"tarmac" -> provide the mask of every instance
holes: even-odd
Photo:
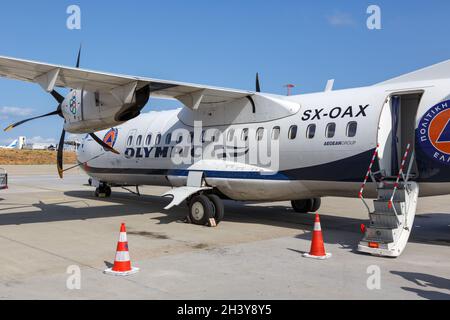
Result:
[[[419,198],[418,212],[408,246],[399,258],[382,258],[358,253],[355,249],[362,236],[359,225],[368,221],[367,211],[359,199],[323,198],[320,211],[326,249],[333,255],[331,259],[322,261],[303,258],[301,253],[309,251],[314,215],[295,213],[287,202],[257,204],[225,201],[226,218],[216,229],[181,223],[187,212],[185,204],[166,212],[164,208],[170,200],[158,197],[168,188],[156,187],[141,187],[141,197],[115,187],[111,199],[94,198],[93,188],[87,185],[88,177],[78,169],[68,172],[63,181],[58,178],[55,166],[6,166],[9,174],[9,189],[0,191],[0,245],[3,250],[3,261],[0,265],[0,299],[222,299],[397,299],[450,299],[450,196]],[[106,275],[102,272],[113,263],[121,222],[127,224],[129,247],[133,265],[140,268],[140,273],[124,278]],[[77,273],[72,270],[80,270],[79,282],[73,280]]]

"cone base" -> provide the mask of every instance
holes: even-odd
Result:
[[[117,276],[128,276],[134,274],[136,274],[141,269],[133,267],[132,268],[130,271],[119,272],[117,271],[113,271],[112,268],[109,268],[105,270],[104,271],[105,274]]]
[[[317,256],[311,255],[308,253],[304,253],[302,256],[306,258],[316,259],[319,260],[323,260],[328,259],[332,257],[332,254],[327,252],[325,256]]]

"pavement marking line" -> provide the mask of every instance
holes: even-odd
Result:
[[[56,192],[64,192],[64,190],[41,187],[34,185],[18,184],[14,184],[14,186],[24,187],[27,188],[40,190]]]

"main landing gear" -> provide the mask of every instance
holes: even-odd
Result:
[[[293,200],[291,203],[293,210],[298,213],[303,213],[316,212],[318,211],[321,205],[321,198],[313,198],[311,199],[297,200]]]
[[[211,227],[217,226],[224,218],[224,207],[223,202],[217,195],[213,194],[197,194],[188,199],[187,202],[189,209],[189,213],[186,221],[198,225],[207,225]]]

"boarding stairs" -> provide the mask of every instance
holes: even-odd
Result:
[[[380,256],[397,257],[402,253],[408,241],[413,225],[417,204],[419,192],[419,188],[417,183],[409,180],[412,178],[411,171],[413,165],[414,151],[408,159],[410,151],[410,144],[408,144],[397,177],[387,177],[381,172],[372,172],[372,166],[378,153],[378,146],[375,153],[359,195],[369,213],[370,223],[365,229],[364,237],[360,242],[358,246],[358,251]],[[363,196],[364,188],[369,176],[377,186],[377,199],[373,201],[374,210],[372,212]],[[408,162],[407,171],[403,170]]]

